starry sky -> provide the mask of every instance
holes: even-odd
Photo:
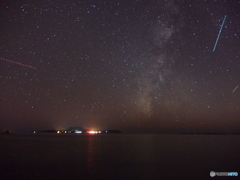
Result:
[[[119,129],[123,131],[146,132],[240,132],[240,84],[240,1],[236,0],[184,0],[180,1],[172,0],[77,0],[48,0],[36,1],[24,0],[12,1],[0,1],[0,129],[9,129],[13,131],[27,131],[45,129],[62,129],[74,126],[97,129]]]

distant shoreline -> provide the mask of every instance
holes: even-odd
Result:
[[[97,134],[93,134],[94,135],[111,135],[116,134],[133,135],[240,135],[240,133],[133,133],[125,132],[127,133],[122,132],[120,133],[113,133]],[[88,134],[86,133],[82,134],[68,133],[67,134],[63,133],[62,134],[42,132],[43,133],[24,133],[18,132],[20,133],[1,134],[0,135],[0,136],[23,135],[54,135],[62,136],[67,135],[79,136],[92,135],[92,134]]]

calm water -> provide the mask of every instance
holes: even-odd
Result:
[[[181,179],[211,179],[209,174],[212,170],[216,172],[236,172],[240,173],[240,136],[234,135],[140,135],[115,134],[111,135],[0,135],[0,179],[87,179],[132,179]],[[222,177],[214,177],[218,179]]]

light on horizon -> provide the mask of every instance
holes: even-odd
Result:
[[[75,130],[77,131],[74,132],[78,134],[82,133],[82,131]]]
[[[86,132],[89,134],[97,134],[99,132],[97,131],[91,131],[93,130]]]

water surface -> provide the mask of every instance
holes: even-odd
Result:
[[[0,164],[0,179],[10,179],[14,178],[21,179],[148,179],[203,179],[210,178],[209,171],[222,172],[240,172],[240,136],[236,135],[153,135],[137,134],[133,135],[125,134],[99,135],[75,135],[36,134],[32,135],[1,135],[0,138]]]

